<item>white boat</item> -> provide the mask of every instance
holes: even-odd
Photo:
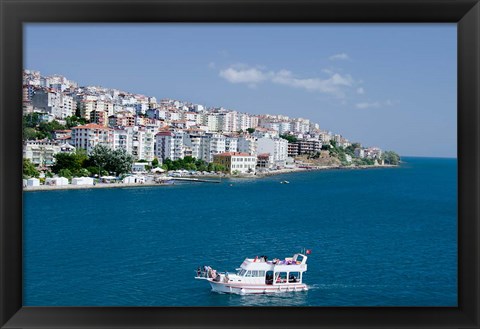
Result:
[[[197,275],[195,279],[208,281],[211,286],[212,291],[225,293],[244,294],[260,294],[286,292],[304,291],[308,290],[307,285],[302,282],[303,278],[303,273],[307,271],[307,266],[306,262],[308,257],[303,254],[298,253],[292,257],[282,260],[278,259],[268,260],[266,256],[262,256],[253,258],[246,258],[238,269],[236,274],[225,272],[220,273],[208,266],[197,269]]]

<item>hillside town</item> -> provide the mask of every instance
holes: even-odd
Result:
[[[302,168],[316,168],[324,166],[356,166],[393,164],[378,147],[364,147],[359,143],[352,143],[340,134],[322,130],[318,124],[304,118],[295,118],[278,114],[252,114],[222,107],[209,107],[199,104],[166,98],[162,99],[99,86],[82,86],[61,75],[43,76],[37,71],[23,70],[24,158],[41,173],[49,172],[55,165],[59,154],[73,154],[83,149],[88,157],[100,146],[113,150],[120,150],[131,157],[131,172],[146,172],[157,167],[170,172],[168,164],[185,159],[196,159],[215,166],[204,166],[202,172],[212,169],[228,175],[251,176],[264,173],[282,172]],[[119,176],[120,172],[108,172],[114,176]],[[86,173],[82,176],[94,176],[92,172]]]

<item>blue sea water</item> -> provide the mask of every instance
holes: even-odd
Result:
[[[192,183],[169,186],[105,189],[24,192],[24,305],[29,306],[353,306],[457,306],[457,159],[419,158],[404,158],[401,167],[358,170],[334,170],[296,173],[259,179],[242,179],[226,180],[220,184]],[[270,258],[290,256],[302,248],[312,249],[304,280],[310,287],[310,291],[272,295],[232,295],[213,293],[206,282],[194,280],[194,271],[198,266],[207,264],[219,270],[234,271],[247,256],[266,255]],[[288,180],[291,184],[280,184],[280,180]]]

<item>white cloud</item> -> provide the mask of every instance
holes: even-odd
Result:
[[[303,78],[295,76],[291,71],[284,69],[276,72],[272,71],[266,71],[261,67],[254,68],[246,66],[243,64],[236,64],[224,70],[220,71],[219,75],[223,78],[232,83],[245,83],[251,87],[262,82],[268,82],[303,89],[308,91],[324,93],[334,95],[341,98],[345,96],[346,89],[354,86],[356,81],[348,74],[343,75],[331,72],[329,77],[325,78],[314,77],[308,78]]]
[[[364,94],[365,92],[364,88],[360,87],[361,88],[358,88],[356,92],[358,93],[356,94]]]
[[[352,78],[348,75],[343,76],[337,73],[326,79],[316,78],[300,78],[294,77],[292,73],[286,70],[283,70],[273,74],[271,80],[274,83],[290,86],[292,87],[304,89],[308,91],[315,91],[323,93],[332,94],[339,96],[343,96],[344,94],[342,87],[346,86],[347,87],[351,86],[354,82]]]
[[[223,78],[232,83],[246,83],[250,85],[254,85],[267,79],[267,77],[265,73],[255,68],[246,68],[246,69],[230,67],[230,68],[220,71],[219,75]]]
[[[345,53],[338,53],[340,54],[336,54],[329,57],[329,59],[333,61],[340,60],[348,60],[351,58]]]
[[[381,101],[369,102],[364,102],[358,103],[354,106],[359,109],[379,108],[384,107],[393,106],[395,102],[394,102],[390,100],[386,100],[386,101],[379,102]]]

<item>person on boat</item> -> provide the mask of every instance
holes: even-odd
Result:
[[[269,275],[267,272],[266,279],[266,284],[272,284],[273,282],[273,274],[270,273]]]
[[[289,278],[289,282],[292,283],[298,282],[297,281],[296,276],[295,276],[291,274],[290,274]]]
[[[276,283],[281,283],[282,281],[281,277],[279,274],[277,277]]]

